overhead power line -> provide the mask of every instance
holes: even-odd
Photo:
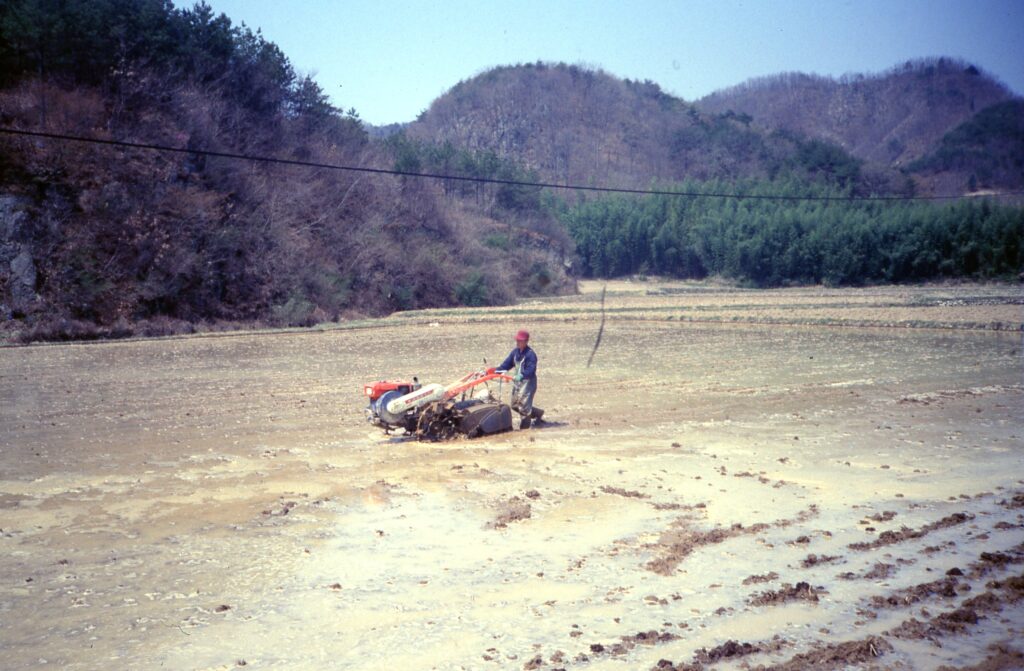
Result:
[[[0,127],[0,133],[10,135],[70,142],[77,142],[131,149],[136,149],[302,167],[415,178],[469,182],[487,184],[607,193],[703,198],[839,202],[862,201],[914,201],[959,199],[964,196],[946,195],[911,196],[907,195],[879,196],[808,196],[773,194],[746,194],[627,188],[623,187],[599,186],[516,180],[388,169],[325,163],[239,153],[178,147],[156,144],[86,137],[67,134]],[[998,196],[1024,195],[1024,191],[1012,191],[985,195]]]

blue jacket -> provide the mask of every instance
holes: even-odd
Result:
[[[497,368],[500,370],[511,371],[522,362],[520,373],[524,379],[535,379],[538,359],[536,354],[528,345],[521,353],[518,347],[514,348],[502,364]]]

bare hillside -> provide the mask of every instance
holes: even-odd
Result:
[[[496,68],[458,84],[438,99],[407,131],[413,139],[475,150],[487,150],[518,161],[551,180],[579,183],[613,183],[647,187],[652,181],[773,176],[783,170],[814,171],[814,167],[801,164],[802,139],[785,134],[771,134],[752,128],[748,117],[729,113],[722,114],[702,112],[685,101],[665,93],[656,83],[620,79],[604,72],[562,64],[539,63]]]
[[[908,62],[876,75],[852,75],[837,79],[800,73],[789,73],[754,79],[734,87],[711,94],[695,104],[702,111],[716,113],[731,111],[752,116],[755,123],[769,129],[783,129],[834,142],[861,159],[900,166],[924,155],[949,131],[985,108],[1014,97],[1007,87],[975,66],[955,59],[938,58]]]
[[[987,152],[958,152],[957,161],[920,161],[961,138],[945,138],[962,124],[972,123],[970,134],[972,145],[1012,149],[1015,107],[972,121],[997,104],[1017,100],[1005,86],[973,65],[947,58],[909,62],[878,75],[858,75],[835,79],[795,73],[757,79],[690,103],[666,93],[657,84],[618,78],[605,72],[563,64],[538,63],[495,68],[455,85],[404,131],[414,141],[489,152],[519,163],[548,180],[588,184],[618,184],[641,187],[664,181],[790,177],[851,187],[862,194],[906,192],[957,194],[970,192],[969,177],[993,188],[1013,188],[1024,180],[1024,171],[1011,160],[993,165]]]

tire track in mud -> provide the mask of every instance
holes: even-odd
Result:
[[[950,636],[960,636],[996,617],[1007,607],[1018,607],[1024,600],[1024,574],[1008,575],[1015,566],[1024,563],[1024,542],[1004,549],[980,552],[975,560],[960,568],[953,567],[941,578],[878,595],[862,597],[859,611],[868,623],[880,619],[877,610],[896,614],[941,600],[944,611],[933,614],[924,609],[925,618],[910,617],[862,638],[837,642],[817,639],[800,644],[777,636],[769,641],[743,641],[731,639],[713,647],[695,650],[689,659],[678,662],[663,658],[651,667],[652,671],[703,671],[721,663],[742,662],[746,667],[769,671],[839,670],[852,666],[899,665],[906,654],[903,642],[926,641],[937,645]],[[621,636],[619,641],[594,643],[571,659],[562,651],[555,660],[546,662],[542,655],[535,655],[526,669],[556,669],[588,665],[604,657],[625,658],[641,646],[677,645],[687,637],[688,626],[681,622],[678,629],[662,629]],[[686,526],[667,530],[659,541],[666,541],[669,549],[677,551],[680,563],[699,548],[808,521],[818,514],[812,507],[791,518],[749,527],[730,526],[707,530],[687,528],[694,521],[686,516],[673,523]],[[948,529],[963,529],[965,524],[993,513],[985,509],[953,513],[896,536],[884,536],[883,543],[847,544],[856,556],[912,545],[929,534]],[[826,588],[803,581],[751,594],[745,602],[749,607],[776,607],[795,602],[816,606],[821,595],[830,594]],[[1012,669],[1023,654],[1008,645],[994,645],[985,662],[966,669]],[[859,575],[840,575],[836,578],[879,580],[889,576],[896,565],[912,564],[918,560],[887,555],[893,563],[876,561],[871,569]],[[994,508],[1012,512],[1024,506],[1024,493],[1011,493],[1001,500],[986,494]],[[1018,531],[1020,526],[1001,520],[973,538],[969,530],[962,538],[974,540],[988,539],[988,533]],[[779,572],[750,575],[742,584],[750,585],[778,580]],[[893,521],[899,513],[886,510],[864,516],[868,520],[878,523]],[[774,662],[769,659],[797,646],[805,648],[787,660]],[[814,568],[843,558],[825,556],[825,560],[799,564],[802,569]],[[730,617],[734,610],[722,608],[714,615]],[[789,544],[801,545],[808,538],[802,535]],[[979,582],[987,579],[981,594]],[[645,566],[649,571],[662,565]]]
[[[727,527],[718,527],[708,530],[695,529],[691,527],[692,518],[684,516],[677,519],[669,529],[662,533],[658,541],[646,547],[659,551],[659,555],[645,564],[645,568],[660,575],[671,575],[688,556],[701,547],[719,544],[731,538],[748,535],[756,535],[773,528],[783,528],[808,521],[819,514],[817,504],[812,504],[805,510],[800,512],[793,518],[783,519],[768,523],[757,523],[747,526],[740,523],[734,523]]]

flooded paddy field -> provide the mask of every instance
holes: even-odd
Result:
[[[576,669],[907,669],[1024,668],[1024,363],[1021,340],[1024,293],[1019,285],[824,290],[742,291],[703,285],[614,283],[608,288],[602,344],[587,369],[601,314],[600,285],[587,285],[582,295],[505,308],[412,312],[356,328],[0,349],[0,657],[3,668]],[[362,383],[397,376],[444,383],[506,355],[513,326],[530,328],[540,359],[539,405],[547,411],[545,427],[481,439],[426,444],[386,437],[363,419]]]

